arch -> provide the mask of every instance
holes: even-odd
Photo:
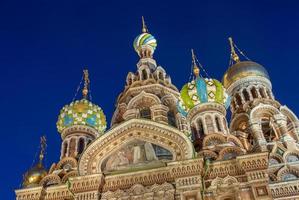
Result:
[[[285,161],[288,162],[298,162],[299,160],[299,154],[296,152],[288,152],[284,157]]]
[[[167,112],[167,116],[168,122],[169,125],[175,127],[176,129],[177,125],[176,118],[174,112],[170,110],[170,111]]]
[[[79,155],[80,154],[84,151],[85,145],[85,139],[81,137],[80,137],[78,141],[77,151]]]
[[[242,99],[239,93],[236,93],[235,98],[237,105],[240,106],[242,105]]]
[[[186,135],[182,134],[179,130],[175,129],[163,124],[152,121],[145,120],[139,119],[132,119],[122,123],[122,124],[111,129],[107,133],[102,136],[98,138],[92,143],[88,146],[81,156],[79,162],[79,174],[81,175],[97,173],[101,173],[100,167],[105,158],[110,155],[113,151],[129,141],[136,139],[149,142],[155,144],[164,148],[170,151],[173,156],[173,160],[177,161],[182,160],[191,159],[193,154],[193,146],[191,142]],[[113,144],[113,148],[111,148],[111,144]]]
[[[160,100],[156,95],[142,91],[141,93],[131,99],[128,104],[127,109],[138,108],[151,107],[152,105],[161,104],[161,102]]]

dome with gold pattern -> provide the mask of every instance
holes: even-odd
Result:
[[[25,173],[23,183],[23,187],[27,188],[32,187],[38,186],[41,180],[47,175],[47,171],[46,170],[41,163],[39,163]]]
[[[39,186],[40,181],[47,175],[47,171],[44,167],[43,165],[43,161],[45,153],[46,147],[46,137],[44,136],[43,135],[40,139],[40,149],[39,158],[39,162],[25,173],[23,177],[23,181],[22,186],[25,188],[27,188]]]
[[[261,65],[255,62],[249,61],[240,61],[231,66],[226,72],[223,78],[223,84],[225,88],[229,88],[230,85],[235,82],[243,78],[250,77],[262,77],[268,79],[269,79],[269,77],[268,73],[265,68]]]
[[[261,65],[255,62],[251,61],[244,55],[242,51],[239,50],[233,41],[231,37],[230,36],[229,40],[231,48],[231,65],[224,75],[222,81],[225,88],[229,88],[233,83],[241,79],[249,77],[261,77],[263,78],[270,79],[267,70]],[[247,60],[248,61],[240,61],[239,55],[236,53],[235,48],[239,51],[240,54],[244,56]]]
[[[92,103],[86,99],[81,99],[83,100],[78,100],[68,105],[64,106],[60,112],[60,114],[57,123],[57,128],[60,133],[62,133],[64,129],[65,129],[74,125],[83,125],[91,127],[95,129],[100,133],[104,132],[106,128],[106,118],[101,108],[98,106]]]

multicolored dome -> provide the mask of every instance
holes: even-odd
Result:
[[[60,114],[57,123],[57,128],[59,133],[62,133],[64,129],[65,129],[74,125],[85,125],[91,127],[95,129],[100,133],[103,133],[105,130],[107,125],[106,120],[106,118],[101,108],[98,106],[92,103],[86,99],[81,99],[83,100],[78,100],[74,102],[73,102],[69,105],[64,106],[60,112]]]
[[[137,53],[139,53],[140,49],[142,49],[144,47],[148,47],[152,48],[153,53],[154,52],[157,46],[157,42],[155,38],[150,34],[146,32],[141,34],[136,37],[133,43],[134,48]]]
[[[230,96],[226,93],[226,89],[223,86],[218,80],[198,77],[196,79],[184,85],[181,91],[179,100],[177,104],[177,105],[179,112],[185,116],[187,115],[189,110],[198,105],[204,103],[212,102],[222,104],[223,104],[227,109],[230,104]]]

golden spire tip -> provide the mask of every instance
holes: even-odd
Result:
[[[239,57],[235,51],[234,44],[232,37],[229,37],[228,39],[230,43],[231,51],[231,58],[236,62],[240,62],[240,58]]]
[[[196,62],[196,57],[193,49],[191,49],[192,59],[193,69],[193,73],[197,78],[199,76],[200,70],[197,65]]]
[[[43,162],[45,152],[46,144],[46,137],[44,136],[43,135],[40,139],[40,146],[41,150],[40,148],[39,160],[39,164],[42,165],[42,160]]]
[[[144,17],[142,15],[142,31],[143,33],[147,33],[148,31],[147,27],[145,23]]]
[[[83,98],[86,99],[87,99],[88,92],[89,92],[88,90],[90,81],[89,78],[89,74],[87,69],[85,69],[84,71],[83,69],[84,79],[84,87],[82,91]]]

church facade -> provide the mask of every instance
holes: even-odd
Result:
[[[192,59],[193,75],[180,91],[173,85],[170,77],[164,69],[157,64],[153,56],[157,43],[156,39],[149,32],[143,20],[142,32],[134,41],[134,48],[140,58],[136,72],[129,72],[126,78],[125,88],[118,97],[115,110],[111,122],[111,128],[106,131],[106,118],[101,108],[93,103],[89,97],[89,82],[88,71],[84,70],[84,83],[81,100],[77,100],[62,108],[56,125],[62,139],[60,160],[47,170],[43,165],[46,138],[42,138],[39,162],[24,174],[23,187],[15,190],[17,200],[161,200],[230,200],[253,199],[259,200],[278,199],[299,199],[299,122],[297,116],[286,106],[279,103],[273,95],[270,78],[265,68],[256,62],[239,59],[244,54],[239,51],[230,37],[231,63],[221,82],[201,75],[202,67],[192,50]],[[231,120],[228,124],[226,114],[229,107],[231,111]]]

